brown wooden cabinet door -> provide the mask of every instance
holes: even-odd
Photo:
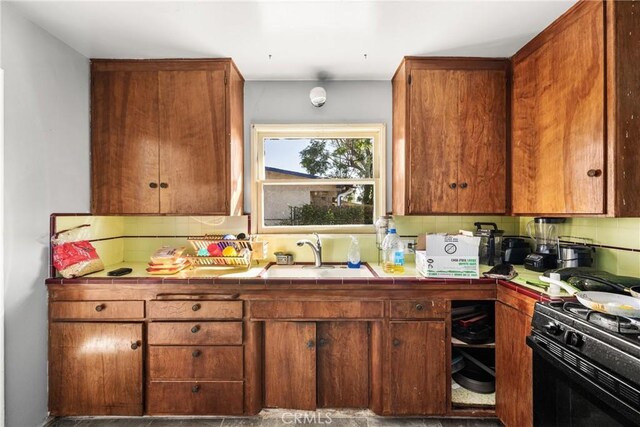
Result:
[[[369,355],[368,322],[318,322],[317,327],[317,387],[318,407],[325,408],[367,408],[369,403]]]
[[[50,326],[49,345],[49,408],[53,416],[80,415],[143,415],[142,401],[142,325],[129,323],[100,323],[52,322]]]
[[[457,175],[458,213],[506,213],[506,131],[507,127],[506,98],[507,79],[505,70],[473,70],[461,72],[458,91],[459,141],[458,173]]]
[[[388,359],[389,367],[387,412],[396,415],[440,415],[446,412],[446,398],[448,385],[445,334],[445,321],[415,321],[413,322],[391,322],[389,326]]]
[[[605,91],[604,16],[602,2],[586,2],[581,11],[554,28],[555,34],[529,55],[515,60],[513,80],[512,130],[513,134],[512,153],[512,201],[514,214],[599,214],[605,211],[605,131],[604,125]]]
[[[265,397],[265,406],[270,407],[291,409],[316,410],[316,324],[312,322],[276,322],[270,321],[265,323],[264,383]]]
[[[91,104],[92,154],[91,158],[92,170],[92,202],[91,210],[93,214],[150,213],[159,213],[159,181],[158,158],[159,143],[158,124],[158,72],[101,71],[92,73],[92,95]]]
[[[160,200],[160,209],[162,213],[195,213],[228,214],[230,186],[226,124],[226,98],[225,71],[221,69],[211,71],[159,71],[160,121],[160,175],[161,179]]]
[[[531,317],[505,304],[497,302],[496,307],[495,319],[496,327],[496,413],[506,427],[527,427],[533,424],[532,413],[533,409],[532,390],[532,352],[525,342],[526,337],[530,334]]]
[[[451,187],[453,183],[457,186],[457,168],[459,157],[459,124],[457,98],[457,92],[459,84],[459,73],[448,70],[429,70],[420,69],[411,71],[410,100],[410,138],[407,156],[408,160],[407,170],[403,172],[408,180],[407,191],[407,214],[421,214],[457,212],[457,190]]]

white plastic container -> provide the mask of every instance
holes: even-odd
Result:
[[[404,273],[404,245],[397,233],[395,227],[390,229],[382,244],[383,262],[383,271],[387,273]]]
[[[350,268],[360,268],[361,263],[361,259],[359,243],[356,237],[351,236],[351,243],[348,251],[347,262],[347,266]]]

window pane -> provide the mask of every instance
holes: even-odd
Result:
[[[342,178],[353,179],[373,177],[373,140],[369,138],[265,138],[264,142],[265,158],[265,179],[294,179],[307,178],[311,179],[332,178]]]
[[[334,225],[373,224],[373,204],[374,186],[370,184],[363,185],[310,185],[306,186],[292,185],[264,185],[264,226]]]

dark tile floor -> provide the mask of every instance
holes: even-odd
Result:
[[[45,427],[271,427],[288,426],[321,427],[500,427],[501,423],[497,420],[467,419],[404,418],[374,417],[366,417],[330,418],[320,415],[317,419],[301,418],[296,422],[292,415],[284,418],[270,417],[194,418],[159,418],[155,417],[119,418],[58,418],[49,422]]]

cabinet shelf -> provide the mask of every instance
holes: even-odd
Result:
[[[495,408],[495,393],[486,394],[476,393],[461,386],[452,379],[451,403],[454,408]]]
[[[495,342],[483,344],[469,344],[462,341],[454,337],[451,337],[451,343],[454,347],[458,347],[479,348],[495,348]]]

